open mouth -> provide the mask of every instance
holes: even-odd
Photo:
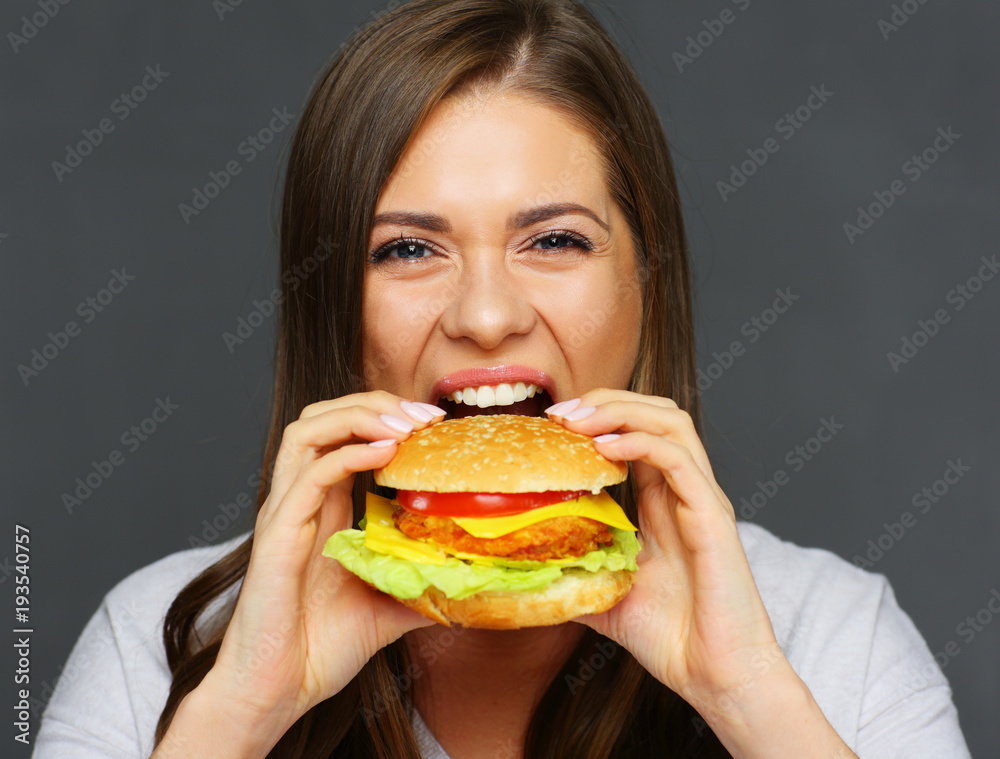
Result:
[[[477,392],[464,394],[461,401],[457,401],[451,396],[441,396],[435,404],[449,413],[446,418],[461,418],[478,415],[510,414],[543,417],[545,409],[553,404],[552,398],[544,388],[536,388],[532,395],[521,400],[514,400],[502,390],[489,389],[486,393]],[[529,386],[529,390],[535,386]]]

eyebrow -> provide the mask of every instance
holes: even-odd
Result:
[[[607,232],[611,232],[611,227],[594,212],[584,206],[574,203],[550,203],[514,213],[508,218],[506,228],[509,233],[560,216],[578,213],[591,219]],[[373,228],[383,224],[393,224],[418,228],[441,233],[451,233],[452,227],[444,217],[432,213],[405,211],[392,211],[377,214],[373,221]]]

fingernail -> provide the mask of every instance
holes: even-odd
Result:
[[[600,443],[610,442],[617,439],[622,436],[617,433],[607,433],[593,438],[594,441]]]
[[[575,408],[581,401],[580,397],[570,400],[559,402],[544,410],[544,414],[563,415],[567,412]]]
[[[429,411],[433,415],[442,417],[447,415],[447,410],[442,409],[435,405],[422,402],[416,402],[416,406],[417,405]]]
[[[390,438],[388,439],[383,439],[371,442],[368,445],[372,447],[378,447],[376,448],[387,447],[397,442],[394,438]]]
[[[406,414],[420,422],[426,422],[431,421],[434,417],[430,411],[419,406],[415,403],[403,400],[400,405],[402,409]]]
[[[411,423],[399,417],[381,413],[380,418],[387,426],[400,432],[412,432],[414,428]]]
[[[590,416],[596,411],[596,407],[583,407],[562,416],[568,421],[578,421]]]

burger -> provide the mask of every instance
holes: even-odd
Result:
[[[639,548],[635,527],[604,488],[627,479],[628,465],[603,458],[594,448],[592,439],[543,417],[501,413],[446,419],[419,430],[400,443],[393,460],[373,473],[376,484],[395,490],[394,498],[368,493],[361,528],[338,531],[328,539],[323,552],[366,582],[440,624],[492,629],[510,629],[559,624],[584,614],[601,612],[615,606],[632,588]]]

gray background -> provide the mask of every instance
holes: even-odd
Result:
[[[876,562],[935,653],[954,640],[960,649],[945,667],[974,757],[1000,756],[995,716],[1000,712],[1000,624],[988,624],[968,642],[955,629],[1000,587],[997,453],[999,277],[957,311],[948,292],[977,273],[981,256],[997,256],[997,5],[960,0],[925,4],[886,40],[877,23],[892,13],[890,2],[682,2],[648,5],[633,0],[598,9],[641,73],[675,151],[695,263],[700,366],[705,370],[738,339],[746,350],[703,392],[707,440],[721,483],[737,506],[782,468],[790,479],[752,518],[796,544],[826,548],[849,560],[879,541],[890,546]],[[274,196],[290,126],[251,163],[238,152],[241,142],[268,123],[273,107],[298,113],[313,78],[353,28],[396,3],[243,3],[221,18],[208,0],[192,4],[69,2],[15,54],[10,38],[40,6],[17,0],[0,12],[3,179],[0,185],[3,482],[0,608],[11,609],[14,523],[31,527],[33,694],[42,697],[102,596],[126,574],[201,537],[214,519],[228,538],[251,525],[249,510],[231,520],[221,506],[249,494],[266,430],[273,317],[231,353],[222,340],[275,283]],[[203,212],[184,223],[177,206],[233,159],[243,170]],[[865,234],[849,242],[842,226],[898,178],[907,190]],[[780,147],[742,187],[723,201],[716,183],[772,136]],[[51,165],[105,117],[116,127],[61,183]],[[27,385],[16,370],[72,319],[82,331]],[[125,462],[69,515],[61,498],[116,448]],[[941,307],[950,318],[912,360],[894,370],[886,357]],[[113,101],[157,65],[170,75],[123,121],[112,110]],[[910,500],[956,460],[972,468],[924,515]],[[914,183],[902,166],[947,127],[962,136]],[[796,472],[785,457],[831,416],[844,428]],[[135,279],[86,325],[76,308],[122,269]],[[740,328],[770,305],[779,287],[799,298],[755,343]],[[734,19],[698,57],[680,67],[673,57],[727,7]],[[789,140],[775,122],[805,103],[812,86],[834,93]],[[120,437],[166,399],[179,407],[133,452]],[[882,534],[908,510],[917,520],[897,539]],[[4,704],[12,697],[10,653],[3,655]]]

